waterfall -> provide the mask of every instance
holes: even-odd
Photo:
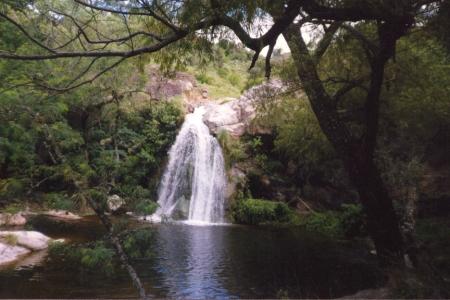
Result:
[[[174,143],[169,152],[169,161],[163,175],[158,194],[158,201],[159,207],[153,216],[154,220],[165,218],[197,222],[218,223],[223,222],[224,208],[224,200],[226,181],[223,156],[219,143],[210,133],[208,127],[204,124],[202,119],[205,112],[205,107],[199,107],[192,113],[187,115],[184,123]]]

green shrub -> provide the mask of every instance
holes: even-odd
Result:
[[[111,276],[114,272],[114,263],[113,259],[114,255],[114,251],[106,246],[104,242],[96,242],[92,245],[86,246],[74,245],[70,245],[62,243],[51,243],[49,249],[49,255],[51,259],[64,262],[63,266],[70,269],[74,269],[80,272],[86,272],[99,273],[104,275]]]
[[[89,195],[97,207],[99,209],[103,211],[107,211],[107,196],[105,192],[98,190],[94,189],[90,189],[89,191]]]
[[[67,195],[62,194],[58,193],[49,193],[44,196],[44,202],[46,207],[50,209],[63,210],[72,210],[74,209],[74,205],[73,201],[68,198]]]
[[[291,221],[292,213],[288,206],[284,203],[265,200],[255,199],[248,199],[246,200],[241,200],[236,203],[232,214],[234,221],[238,223],[245,224],[255,225],[265,223],[285,223]]]
[[[10,203],[1,210],[1,212],[6,213],[15,214],[22,210],[23,208],[20,204],[16,203]]]
[[[345,237],[349,238],[367,236],[367,229],[365,216],[363,212],[362,206],[358,204],[345,204],[341,206],[341,212],[339,217],[339,221],[342,232]]]
[[[323,213],[315,212],[306,216],[301,220],[301,224],[305,229],[309,231],[318,233],[329,236],[342,236],[341,230],[340,223],[338,215],[332,212],[325,212]]]
[[[367,229],[365,217],[361,205],[353,204],[343,204],[339,212],[333,212],[329,211],[323,212],[314,212],[304,217],[300,222],[301,225],[305,227],[308,231],[315,232],[329,236],[341,238],[343,237],[348,238],[367,236]]]
[[[0,198],[5,198],[7,199],[17,197],[25,193],[25,184],[23,180],[15,178],[8,178],[6,179],[0,179]]]
[[[212,78],[205,73],[202,73],[195,75],[196,80],[203,84],[211,84],[212,82]]]
[[[222,148],[224,155],[226,167],[229,168],[231,167],[233,163],[241,161],[247,158],[247,155],[245,151],[245,145],[238,139],[233,138],[229,135],[227,131],[221,130],[217,136],[218,141]]]
[[[101,269],[104,274],[111,275],[114,269],[112,261],[114,254],[113,250],[106,247],[103,242],[97,242],[93,248],[84,248],[80,250],[81,254],[81,266],[88,270],[96,270]]]
[[[153,252],[151,250],[151,246],[154,241],[153,236],[151,231],[147,229],[142,229],[140,230],[134,231],[126,235],[123,241],[124,249],[130,258],[135,259],[139,259],[148,258],[152,257]]]
[[[155,202],[150,200],[143,200],[138,202],[137,202],[134,208],[134,212],[140,215],[150,215],[154,213],[157,209],[159,205]]]

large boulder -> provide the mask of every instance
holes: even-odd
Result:
[[[203,120],[212,133],[216,134],[223,130],[229,133],[231,136],[236,137],[242,136],[246,132],[253,133],[267,133],[269,129],[253,125],[252,122],[256,115],[256,108],[257,104],[266,99],[270,99],[286,89],[285,88],[280,80],[272,80],[262,84],[251,88],[243,93],[242,96],[236,99],[232,99],[222,104],[211,103],[206,106],[206,112],[203,118]]]
[[[192,91],[196,85],[196,79],[191,75],[186,73],[180,72],[176,72],[173,77],[169,78],[165,76],[156,68],[150,68],[149,73],[149,80],[146,86],[146,92],[154,99],[158,99],[165,100]]]
[[[5,213],[0,214],[0,225],[13,226],[21,226],[25,225],[27,221],[26,219],[21,212],[19,212],[15,214]]]
[[[6,264],[14,261],[18,259],[22,256],[31,252],[30,250],[23,247],[6,243],[0,241],[0,265],[2,264]]]
[[[42,250],[48,248],[49,244],[52,240],[52,239],[39,232],[35,231],[0,231],[0,241],[4,241],[2,243],[8,242],[10,244],[23,247],[29,250],[33,251]]]
[[[22,265],[33,265],[42,261],[47,254],[46,250],[49,246],[51,242],[64,242],[64,240],[54,240],[36,231],[0,231],[0,265],[14,262],[16,267]],[[17,263],[14,261],[21,260]]]
[[[235,99],[220,105],[215,103],[211,103],[206,106],[206,111],[203,117],[204,123],[209,127],[210,131],[216,134],[222,130],[226,130],[232,135],[242,135],[245,131],[245,126],[242,122],[240,112],[241,108],[240,107]],[[241,134],[242,129],[244,129]]]
[[[112,213],[117,213],[124,212],[124,207],[126,203],[124,199],[123,199],[119,196],[115,194],[108,197],[107,202],[108,210]]]

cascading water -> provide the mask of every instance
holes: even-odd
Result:
[[[226,181],[223,156],[219,143],[210,133],[208,127],[204,124],[202,119],[205,112],[205,107],[198,107],[193,113],[188,114],[174,144],[169,151],[169,161],[163,176],[160,186],[158,197],[159,207],[152,219],[168,218],[210,223],[218,223],[223,222],[224,206],[224,200]]]

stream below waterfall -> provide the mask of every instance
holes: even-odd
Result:
[[[353,293],[361,289],[374,287],[380,279],[380,274],[377,270],[375,258],[370,256],[362,245],[339,242],[322,239],[307,233],[298,228],[283,228],[236,226],[195,226],[180,224],[155,224],[143,229],[152,231],[151,251],[153,255],[149,259],[133,261],[150,295],[159,298],[272,298],[286,296],[293,298],[321,298],[338,297]],[[0,298],[121,298],[138,297],[126,272],[120,269],[112,276],[79,272],[68,272],[63,262],[56,263],[48,254],[39,264],[14,266],[0,268]],[[55,232],[53,227],[39,230],[54,237],[74,238],[73,243],[85,242],[94,238],[92,233],[96,232],[96,240],[103,235],[100,224],[89,224],[89,227],[67,230],[62,233]]]

